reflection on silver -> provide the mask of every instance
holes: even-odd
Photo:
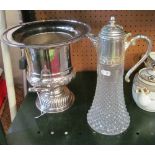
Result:
[[[37,108],[42,112],[40,116],[46,113],[54,113],[61,112],[69,108],[73,104],[74,100],[74,96],[72,92],[65,86],[70,82],[75,75],[72,68],[69,44],[79,40],[84,37],[90,32],[90,28],[87,24],[71,20],[49,20],[47,21],[40,21],[22,24],[23,25],[18,25],[7,30],[3,34],[3,41],[11,46],[19,47],[23,49],[25,53],[27,61],[27,79],[32,86],[29,91],[33,92],[37,92],[38,96],[36,100],[36,104]]]
[[[40,84],[46,86],[46,85],[50,85],[54,86],[55,84],[58,85],[60,84],[55,82],[56,81],[57,81],[63,77],[68,75],[72,72],[72,68],[70,55],[69,46],[61,46],[63,47],[59,47],[48,49],[25,49],[25,53],[27,60],[28,65],[27,72],[27,78],[29,82],[30,82],[32,86],[39,86]],[[62,79],[61,81],[59,80],[62,84]],[[68,83],[67,81],[67,83],[65,82],[67,85]]]

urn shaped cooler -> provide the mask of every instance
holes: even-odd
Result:
[[[6,30],[3,34],[2,38],[3,42],[11,46],[17,47],[24,50],[27,62],[27,79],[29,83],[33,86],[28,89],[32,92],[37,92],[38,96],[36,100],[36,107],[41,111],[41,115],[47,113],[56,113],[64,111],[72,105],[74,101],[74,94],[64,85],[67,85],[75,75],[71,62],[70,49],[70,44],[79,40],[86,36],[90,31],[90,27],[86,24],[81,22],[70,20],[47,20],[43,21],[36,21],[15,26]]]

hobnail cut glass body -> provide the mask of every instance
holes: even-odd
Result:
[[[93,103],[89,111],[88,110],[87,119],[88,123],[92,129],[99,133],[107,135],[116,135],[121,133],[125,131],[128,127],[130,123],[130,117],[128,112],[127,111],[124,99],[123,82],[123,72],[121,72],[116,69],[113,71],[118,74],[114,76],[113,80],[112,81],[109,77],[105,77],[105,75],[102,75],[99,68],[99,73],[97,79],[97,83],[96,90],[94,98]],[[113,74],[115,73],[110,73]]]

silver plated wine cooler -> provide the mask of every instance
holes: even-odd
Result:
[[[66,110],[71,107],[74,102],[74,95],[66,86],[72,79],[75,75],[72,65],[71,61],[70,50],[70,44],[79,40],[86,36],[90,31],[90,27],[86,24],[81,22],[70,20],[49,20],[45,21],[37,21],[18,25],[7,30],[3,34],[3,40],[7,45],[18,47],[24,50],[27,62],[27,79],[29,83],[33,86],[28,89],[32,92],[37,92],[38,96],[36,100],[36,105],[38,109],[43,113],[41,114],[48,113],[57,113]]]

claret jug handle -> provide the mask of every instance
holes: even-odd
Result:
[[[127,38],[124,40],[126,41],[125,44],[125,50],[131,45],[135,45],[136,41],[140,39],[141,39],[147,42],[148,44],[147,50],[142,58],[128,71],[125,77],[125,81],[128,82],[130,82],[130,79],[129,78],[132,73],[144,62],[149,55],[150,51],[151,53],[152,46],[152,42],[147,36],[141,35],[137,35],[135,36],[129,41],[127,41]],[[132,35],[130,33],[127,37],[130,36]]]

